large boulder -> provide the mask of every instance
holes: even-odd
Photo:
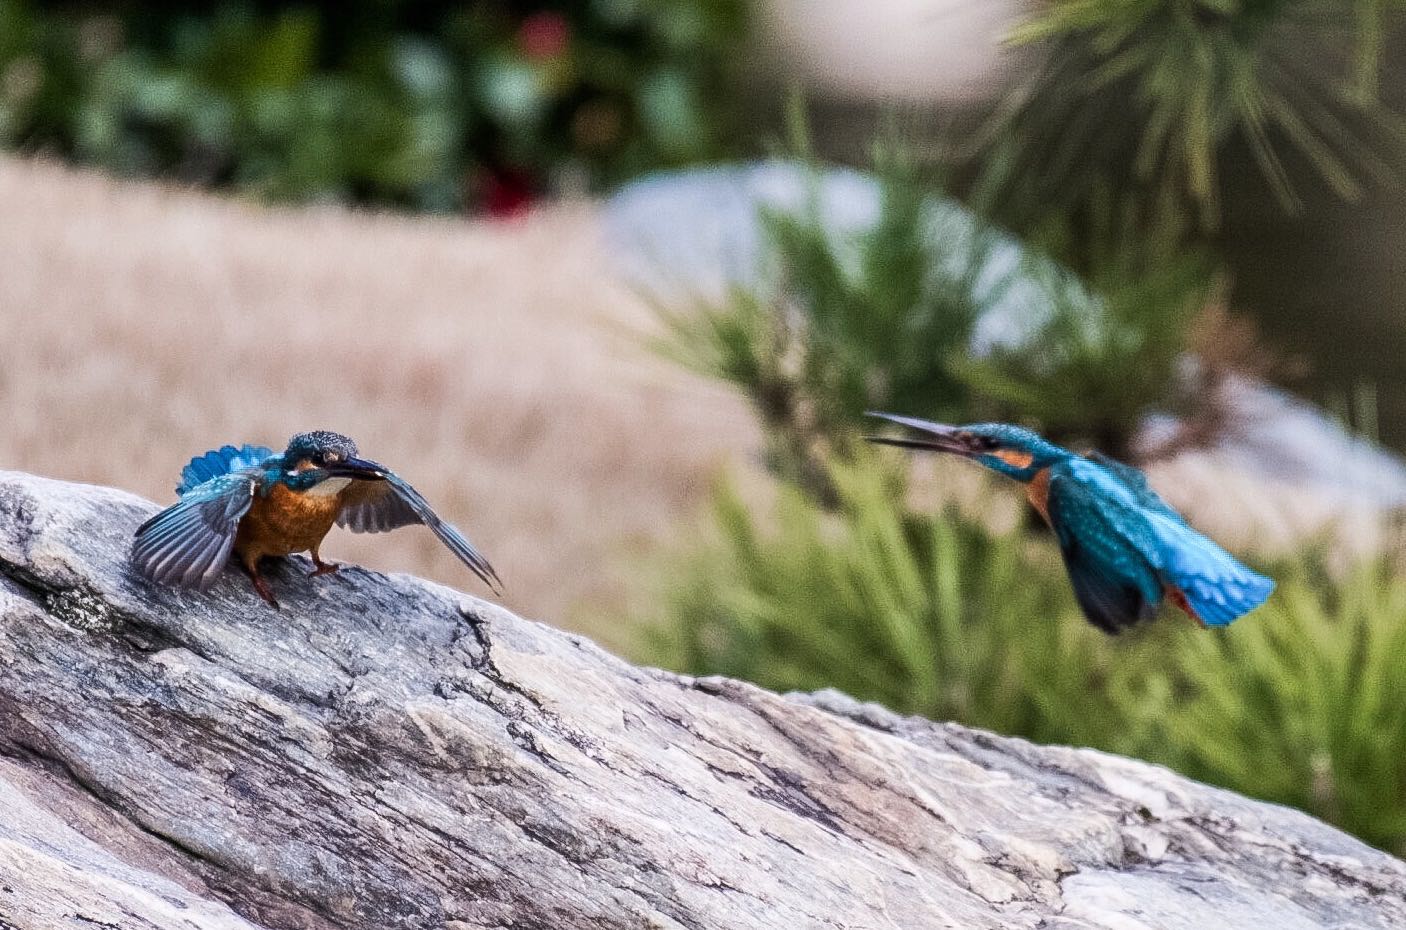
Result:
[[[356,569],[310,580],[300,559],[271,574],[285,608],[269,609],[235,570],[205,593],[155,588],[133,575],[125,561],[132,530],[155,506],[123,492],[0,472],[0,927],[209,928],[927,928],[1384,928],[1406,926],[1406,865],[1302,814],[1197,784],[1161,768],[1086,750],[1044,747],[951,725],[904,718],[832,693],[779,696],[733,680],[691,678],[628,665],[583,640],[438,585]]]

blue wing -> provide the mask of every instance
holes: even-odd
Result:
[[[132,562],[145,577],[160,583],[203,586],[212,581],[227,561],[235,539],[239,521],[249,509],[262,480],[262,472],[255,467],[230,474],[218,475],[187,491],[177,503],[155,515],[138,528],[132,551]]]
[[[1138,546],[1128,540],[1126,514],[1137,511],[1126,491],[1120,494],[1102,486],[1098,476],[1063,464],[1052,467],[1048,501],[1049,516],[1079,605],[1090,622],[1111,634],[1151,617],[1162,599],[1161,587],[1155,569]]]
[[[356,480],[343,494],[343,505],[337,523],[354,532],[383,532],[407,525],[424,524],[462,561],[495,591],[501,590],[501,582],[490,563],[457,528],[439,518],[421,494],[397,475],[381,466],[377,466],[386,478],[380,481]]]
[[[1087,457],[1107,471],[1130,491],[1139,505],[1146,509],[1161,513],[1179,522],[1185,523],[1184,518],[1153,490],[1142,472],[1099,452],[1092,452]]]
[[[1091,601],[1108,601],[1115,580],[1136,577],[1150,613],[1168,588],[1185,599],[1185,607],[1207,625],[1226,625],[1264,602],[1275,586],[1272,580],[1247,568],[1214,542],[1191,528],[1184,519],[1150,488],[1144,476],[1135,469],[1100,456],[1059,465],[1051,479],[1050,510],[1053,523],[1057,507],[1063,509],[1073,544],[1092,551],[1075,565],[1066,552],[1066,564],[1079,594],[1081,573]],[[1126,552],[1135,552],[1155,581],[1150,588],[1144,571],[1128,571]],[[1113,579],[1105,584],[1098,579],[1100,565],[1107,574],[1111,564]],[[1121,541],[1121,546],[1105,542],[1107,537]]]
[[[1166,581],[1179,590],[1196,616],[1206,624],[1218,626],[1226,625],[1263,603],[1274,590],[1275,582],[1245,566],[1214,542],[1183,523],[1158,513],[1150,513],[1147,519],[1158,544],[1161,572]]]
[[[178,495],[183,495],[209,480],[219,476],[233,473],[261,464],[275,454],[270,448],[245,444],[239,448],[227,445],[194,458],[183,469],[180,483],[175,490]]]

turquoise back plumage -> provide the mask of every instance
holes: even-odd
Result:
[[[233,473],[242,469],[260,465],[276,454],[267,447],[246,444],[238,448],[227,444],[216,450],[212,450],[194,458],[182,469],[181,480],[175,491],[179,495],[183,495],[212,478]]]
[[[1264,602],[1275,586],[1272,580],[1249,569],[1213,541],[1191,528],[1184,519],[1151,489],[1141,471],[1099,456],[1072,458],[1052,468],[1049,504],[1050,514],[1078,600],[1092,621],[1109,630],[1149,616],[1169,588],[1179,592],[1195,615],[1207,625],[1224,626]]]

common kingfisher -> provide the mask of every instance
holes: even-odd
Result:
[[[177,502],[138,527],[131,557],[138,570],[149,579],[166,584],[204,587],[218,575],[233,553],[250,576],[257,593],[275,609],[279,604],[258,571],[261,559],[308,551],[314,564],[313,576],[335,572],[340,566],[320,560],[319,547],[334,523],[355,532],[378,533],[413,524],[424,524],[496,593],[501,584],[492,566],[455,527],[439,518],[416,489],[384,466],[361,458],[353,440],[328,430],[295,434],[281,455],[264,446],[225,446],[192,459],[182,473]]]
[[[866,437],[874,443],[957,454],[1025,484],[1029,501],[1054,531],[1079,607],[1094,625],[1111,634],[1153,616],[1165,597],[1203,626],[1224,626],[1263,603],[1275,587],[1274,581],[1249,569],[1212,541],[1196,531],[1150,487],[1142,472],[1099,453],[1081,455],[1059,447],[1026,428],[998,423],[952,426],[886,413],[869,414],[912,429],[916,435],[905,437]]]

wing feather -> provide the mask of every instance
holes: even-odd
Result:
[[[342,494],[342,506],[337,519],[337,524],[356,533],[381,533],[405,526],[423,523],[417,513],[405,500],[395,493],[390,483],[384,480],[354,480]]]
[[[194,458],[183,469],[180,483],[175,492],[182,496],[209,480],[222,475],[235,473],[261,464],[276,453],[266,447],[247,444],[237,448],[232,445],[226,445],[217,450],[212,450]]]
[[[354,532],[384,532],[403,526],[421,524],[429,528],[441,542],[495,591],[501,591],[501,581],[489,562],[456,527],[440,518],[421,494],[407,482],[384,467],[377,466],[384,476],[384,480],[356,480],[343,492],[341,509],[337,523]]]
[[[262,477],[258,468],[248,468],[236,473],[215,476],[186,492],[178,502],[155,515],[138,528],[132,551],[132,562],[145,577],[161,583],[201,587],[213,580],[228,559],[237,531],[239,521],[249,509]]]
[[[1101,456],[1067,462],[1051,480],[1051,519],[1060,508],[1065,528],[1061,534],[1061,547],[1094,548],[1076,559],[1066,552],[1066,563],[1078,593],[1081,584],[1107,592],[1122,579],[1135,579],[1150,612],[1159,604],[1166,589],[1178,592],[1193,615],[1208,625],[1226,625],[1263,602],[1275,588],[1274,581],[1249,569],[1213,541],[1191,528],[1184,519],[1151,489],[1141,472]],[[1097,574],[1112,575],[1100,584]],[[1056,504],[1056,483],[1060,486]]]
[[[1118,526],[1117,513],[1128,506],[1117,500],[1097,498],[1098,487],[1088,487],[1088,476],[1066,467],[1055,466],[1050,481],[1048,504],[1051,522],[1079,605],[1090,622],[1111,634],[1152,617],[1161,599],[1161,590],[1153,568],[1138,547],[1128,540],[1126,528]]]
[[[1228,624],[1263,603],[1276,587],[1273,580],[1246,567],[1217,544],[1184,523],[1153,514],[1148,520],[1158,542],[1161,558],[1159,566],[1167,582],[1181,591],[1190,609],[1206,624],[1219,626]]]

